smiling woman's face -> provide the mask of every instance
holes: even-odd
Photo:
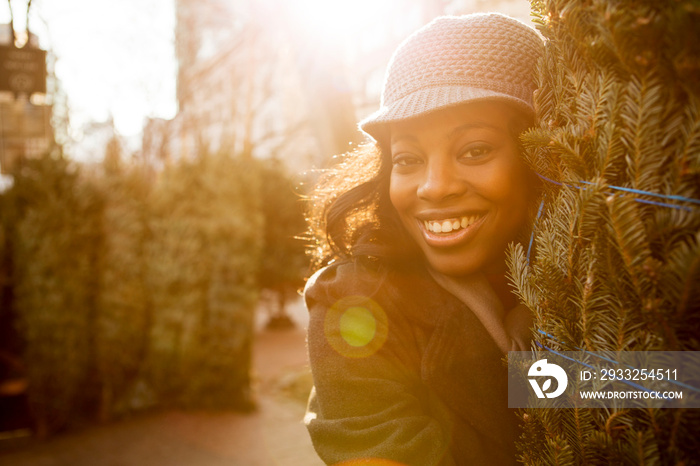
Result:
[[[507,244],[514,239],[526,220],[531,191],[528,181],[530,177],[511,132],[510,125],[516,115],[514,110],[500,102],[479,102],[445,109],[391,125],[391,152],[392,166],[390,184],[391,201],[408,233],[420,247],[431,267],[438,272],[452,276],[461,276],[479,271],[494,273],[504,271],[504,251]]]

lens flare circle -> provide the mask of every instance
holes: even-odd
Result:
[[[381,348],[386,340],[388,331],[388,323],[386,315],[380,305],[370,298],[363,296],[354,295],[345,297],[336,302],[327,312],[324,325],[324,330],[327,341],[339,354],[351,358],[363,358],[371,355]]]
[[[345,310],[340,318],[340,332],[343,339],[350,345],[356,347],[365,346],[371,342],[376,333],[376,320],[371,311],[364,307],[358,306],[354,306]]]

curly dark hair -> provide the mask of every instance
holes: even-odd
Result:
[[[309,230],[315,242],[312,252],[314,270],[335,259],[344,259],[362,257],[371,257],[389,260],[399,260],[417,253],[415,245],[406,232],[389,198],[389,179],[391,172],[390,150],[378,143],[362,145],[344,156],[342,162],[322,174],[312,196],[308,214]]]
[[[368,258],[394,264],[412,264],[422,256],[420,250],[403,226],[391,202],[389,192],[389,183],[392,167],[391,152],[387,142],[379,142],[362,145],[343,156],[342,161],[332,168],[323,172],[309,200],[310,205],[307,211],[307,220],[313,243],[311,247],[312,269],[316,270],[334,260]],[[519,135],[533,124],[533,119],[519,112],[509,121],[509,131],[522,151]],[[533,186],[539,184],[533,175]]]

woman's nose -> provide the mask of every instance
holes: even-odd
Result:
[[[466,182],[459,174],[454,166],[447,161],[439,160],[430,160],[426,167],[423,179],[418,189],[418,196],[422,199],[433,202],[436,202],[457,196],[463,193],[466,188]]]

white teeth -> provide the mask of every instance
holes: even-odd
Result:
[[[424,226],[429,232],[438,233],[448,233],[459,229],[468,227],[479,220],[480,216],[465,216],[458,219],[454,219],[439,221],[424,221]]]

